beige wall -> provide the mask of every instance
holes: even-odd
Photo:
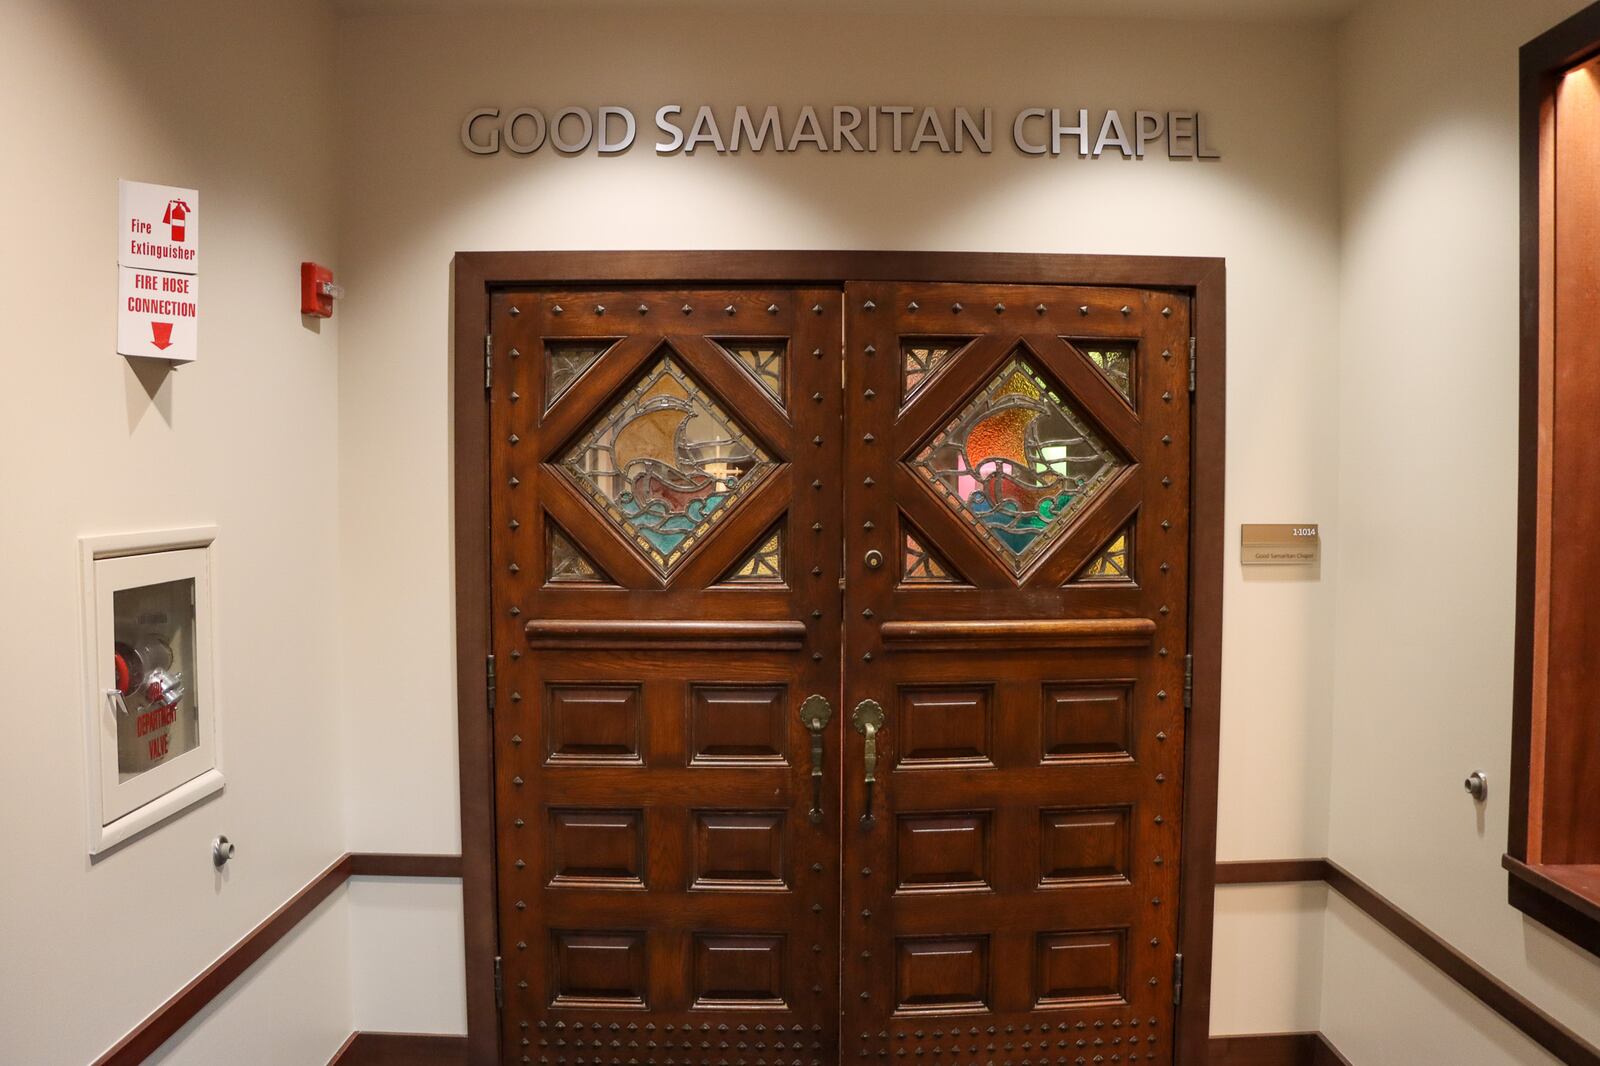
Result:
[[[459,844],[450,587],[449,262],[457,249],[688,248],[892,248],[1213,255],[1229,259],[1229,521],[1329,520],[1334,508],[1337,240],[1333,32],[1328,26],[1069,20],[1029,17],[742,15],[722,7],[714,15],[646,10],[352,18],[340,21],[341,262],[350,293],[341,313],[340,444],[348,813],[353,848],[450,851]],[[461,117],[474,106],[625,104],[646,118],[662,103],[905,102],[994,106],[999,117],[1025,106],[1199,108],[1212,117],[1222,163],[1032,160],[999,143],[993,155],[657,157],[646,144],[620,158],[468,155],[456,140]],[[1325,850],[1326,745],[1333,565],[1312,581],[1246,581],[1228,564],[1221,852],[1227,858],[1320,854]],[[1303,952],[1272,952],[1273,967],[1235,967],[1217,994],[1220,1023],[1290,1025],[1315,998],[1294,970]],[[391,898],[384,913],[358,922],[352,956],[359,960],[388,938],[439,938],[460,919],[423,903],[412,917]],[[387,994],[357,998],[358,1011],[376,1010],[389,996],[459,998],[461,976],[452,958],[429,969],[362,968]],[[1247,906],[1224,908],[1218,931],[1237,956],[1262,928]],[[1295,936],[1307,921],[1292,902],[1266,923]]]
[[[0,605],[0,665],[9,704],[0,759],[0,1061],[37,1066],[87,1063],[293,894],[342,850],[337,673],[337,326],[306,330],[298,313],[298,261],[335,255],[331,121],[332,21],[317,3],[174,2],[163,5],[9,0],[0,37],[0,199],[4,204],[4,389],[0,391]],[[84,534],[218,523],[216,599],[226,791],[91,864],[87,854],[77,538]],[[200,362],[174,373],[134,368],[115,354],[117,178],[190,185],[201,189],[205,251]],[[254,1064],[324,1061],[350,1029],[344,904],[337,902],[273,954],[273,973],[240,986],[182,1036],[169,1061]],[[222,876],[213,871],[208,842],[221,832],[237,841],[238,856]],[[275,1031],[282,1051],[262,1042],[274,1018],[293,1018]],[[189,72],[187,87],[166,84],[178,69]]]
[[[1508,907],[1499,859],[1506,847],[1510,753],[1518,379],[1517,46],[1584,5],[1578,0],[1477,3],[1470,19],[1450,0],[1369,3],[1340,33],[1343,252],[1338,401],[1340,412],[1337,644],[1329,844],[1333,857],[1519,991],[1595,1042],[1600,1040],[1600,965]],[[1382,1060],[1360,1052],[1417,1046],[1417,1034],[1456,1024],[1480,1026],[1458,997],[1442,996],[1337,908],[1327,924],[1324,1025],[1358,1062]],[[1490,800],[1481,811],[1462,789],[1462,778],[1477,768],[1490,776]],[[1509,1061],[1544,1061],[1524,1046]]]

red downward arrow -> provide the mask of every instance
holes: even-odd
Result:
[[[167,322],[152,322],[153,345],[159,350],[164,350],[172,344],[171,336],[173,328],[173,323]]]

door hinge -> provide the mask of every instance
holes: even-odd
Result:
[[[495,657],[492,653],[486,656],[486,699],[488,712],[492,715],[496,708],[496,670]]]
[[[1196,351],[1196,338],[1192,336],[1189,340],[1189,382],[1188,386],[1191,393],[1196,391],[1197,368]]]
[[[1186,710],[1192,706],[1193,674],[1193,657],[1190,653],[1185,655],[1184,662],[1183,705]]]
[[[1181,1005],[1183,986],[1183,955],[1179,953],[1174,956],[1173,965],[1173,1006]]]
[[[486,334],[484,344],[484,388],[487,393],[492,387],[492,334]]]
[[[503,1009],[503,991],[502,956],[495,956],[493,963],[493,975],[495,999],[497,1009]]]

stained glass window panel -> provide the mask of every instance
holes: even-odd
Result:
[[[545,341],[546,369],[545,409],[549,409],[589,367],[616,343],[613,339],[550,339]]]
[[[1013,356],[967,406],[908,463],[913,472],[932,487],[945,503],[970,522],[984,539],[1018,575],[1058,538],[1076,515],[1126,466],[1051,384],[1021,356]]]
[[[1116,344],[1099,341],[1079,341],[1073,342],[1131,404],[1134,400],[1135,348],[1129,344]]]
[[[549,583],[602,583],[606,581],[592,562],[563,532],[552,526],[549,531]]]
[[[607,411],[560,461],[561,469],[589,495],[621,533],[644,553],[663,575],[671,571],[705,532],[727,512],[735,500],[773,470],[776,464],[674,359],[663,355],[623,398]]]
[[[787,346],[783,340],[762,340],[758,341],[734,339],[717,341],[719,345],[741,364],[764,390],[781,406],[784,398],[784,374]]]
[[[1078,576],[1077,582],[1086,583],[1127,581],[1131,579],[1132,569],[1132,540],[1131,526],[1123,529],[1094,557]]]
[[[908,585],[919,584],[957,584],[956,580],[940,559],[927,549],[916,537],[906,532],[903,539],[903,583]]]
[[[782,532],[775,528],[758,545],[725,579],[723,583],[778,585],[783,584],[782,569]]]
[[[954,354],[968,342],[969,338],[902,338],[902,395],[908,399]]]

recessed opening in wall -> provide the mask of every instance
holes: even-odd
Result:
[[[1600,687],[1600,658],[1593,655],[1593,591],[1600,581],[1600,435],[1600,362],[1594,340],[1600,333],[1600,259],[1593,253],[1600,236],[1600,5],[1595,5],[1524,47],[1522,54],[1522,367],[1518,601],[1511,833],[1505,864],[1510,873],[1510,903],[1556,931],[1600,955],[1600,791],[1594,787],[1594,771],[1600,767],[1600,714],[1593,696]]]

